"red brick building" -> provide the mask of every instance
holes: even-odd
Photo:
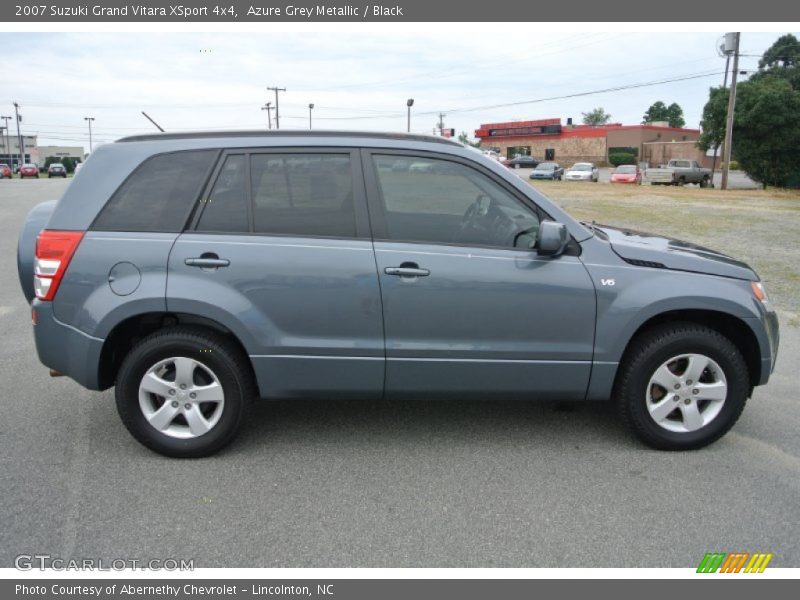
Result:
[[[591,162],[607,166],[609,151],[618,148],[634,148],[640,162],[645,161],[657,164],[664,162],[662,158],[686,158],[705,162],[706,156],[693,144],[700,136],[700,129],[673,128],[664,123],[641,125],[624,125],[617,123],[599,126],[583,125],[562,125],[559,118],[540,120],[482,124],[475,132],[475,136],[480,140],[482,148],[494,148],[509,159],[518,154],[531,155],[539,159],[554,160],[565,165],[577,162]]]

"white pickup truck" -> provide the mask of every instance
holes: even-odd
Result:
[[[644,181],[654,185],[684,185],[690,183],[695,183],[702,187],[708,187],[711,183],[711,169],[702,168],[695,160],[689,160],[675,159],[668,162],[666,166],[661,166],[657,168],[649,168],[644,171]]]

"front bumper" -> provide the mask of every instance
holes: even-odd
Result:
[[[90,336],[75,328],[58,321],[54,316],[52,303],[34,299],[31,308],[35,312],[34,339],[39,359],[45,366],[69,377],[88,389],[99,390],[99,366],[104,340]]]

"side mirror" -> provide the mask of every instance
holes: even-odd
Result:
[[[569,235],[566,226],[562,223],[551,221],[544,221],[540,223],[536,238],[536,242],[535,247],[539,255],[555,257],[563,253],[569,242]]]

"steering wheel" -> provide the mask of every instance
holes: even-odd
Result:
[[[474,202],[466,210],[460,222],[457,234],[458,241],[464,241],[469,232],[478,230],[483,228],[480,222],[488,214],[491,203],[491,198],[484,194],[478,194]]]

